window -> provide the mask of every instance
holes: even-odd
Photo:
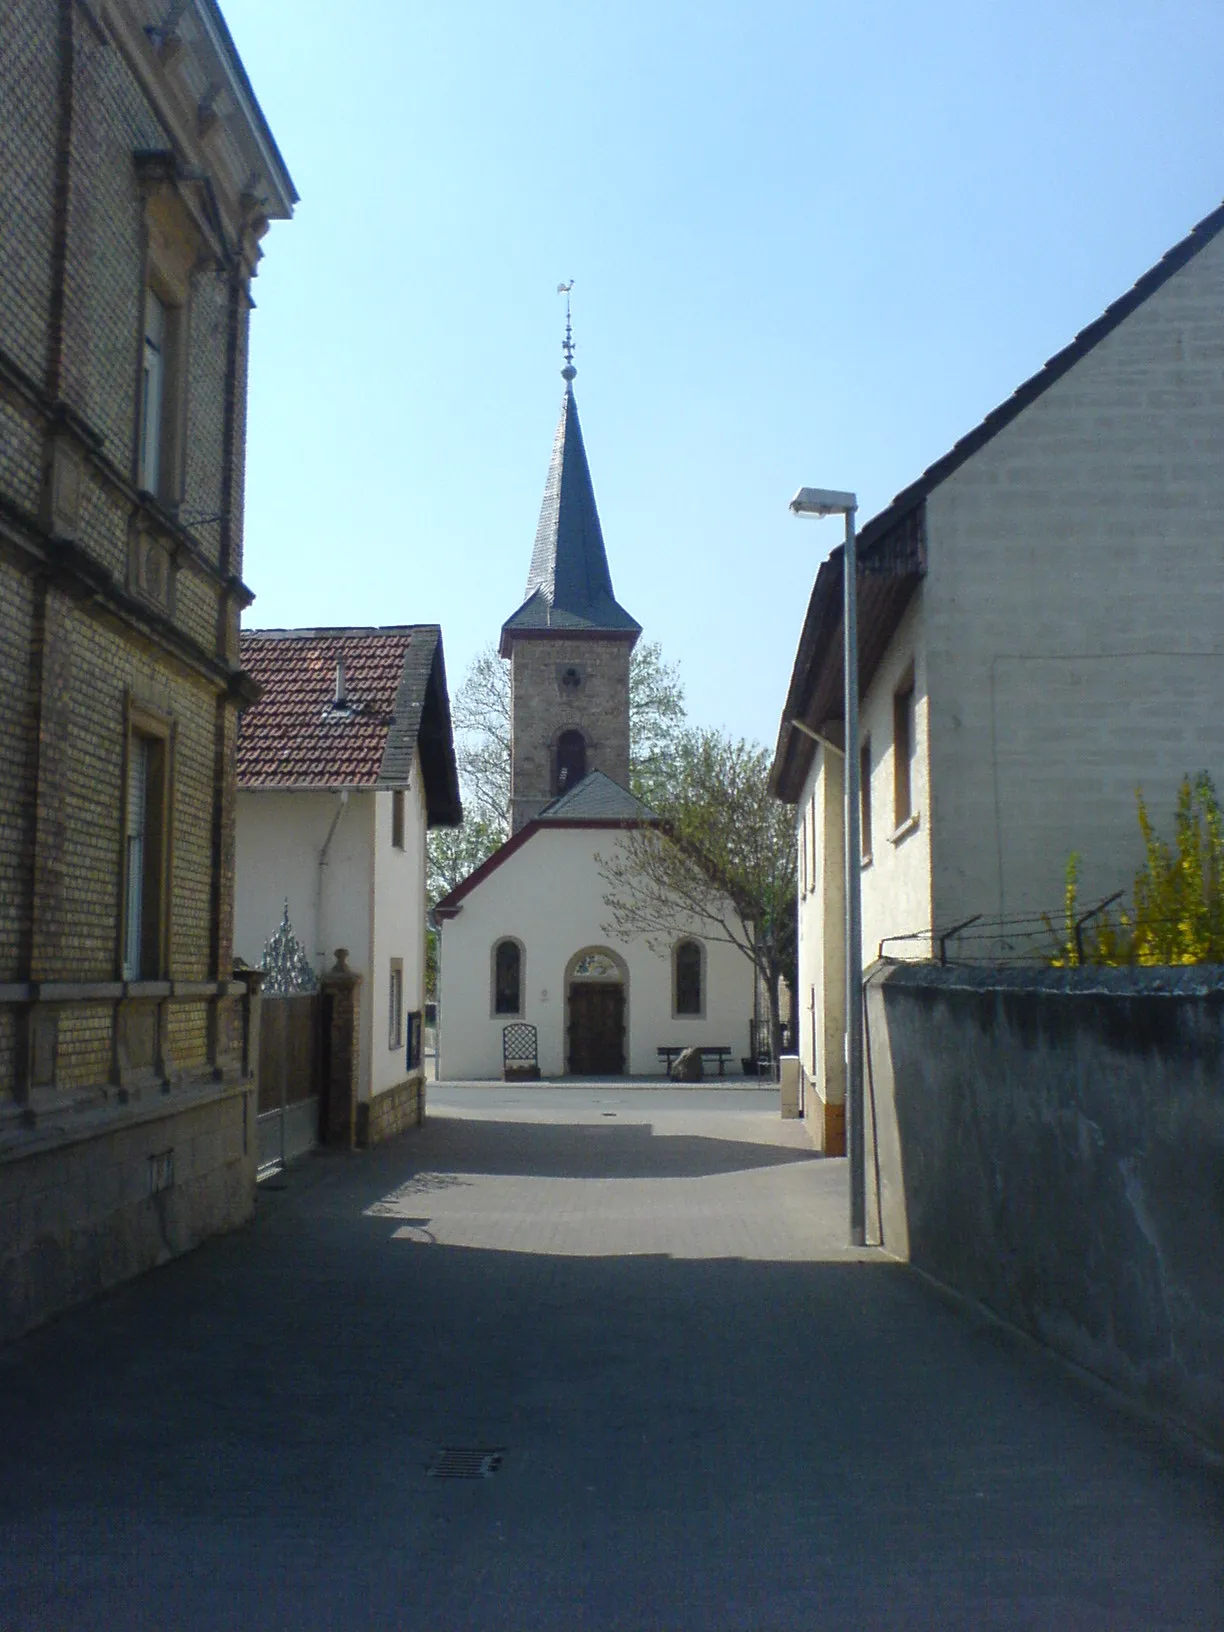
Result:
[[[586,776],[586,740],[578,729],[564,731],[558,740],[556,752],[556,772],[554,794],[558,795],[569,790]]]
[[[911,770],[914,747],[914,677],[912,667],[893,697],[894,793],[895,797],[894,826],[899,829],[913,815]]]
[[[502,940],[496,946],[494,956],[494,1012],[498,1015],[518,1015],[522,1013],[522,949],[515,940]]]
[[[860,753],[860,809],[861,831],[861,857],[864,862],[871,861],[872,855],[871,767],[870,738],[863,740]]]
[[[405,846],[404,829],[405,798],[402,790],[395,790],[392,794],[392,847],[402,850]]]
[[[124,898],[121,964],[125,981],[161,979],[165,972],[167,873],[167,851],[169,730],[155,732],[129,727],[124,826]]]
[[[676,947],[673,956],[673,1005],[675,1016],[685,1015],[696,1016],[702,1014],[702,950],[700,944],[692,940],[680,942]]]
[[[403,964],[401,959],[392,959],[390,965],[389,1002],[389,1048],[396,1051],[403,1046],[404,1036],[404,999]]]
[[[423,1050],[423,1018],[422,1011],[409,1011],[407,1017],[406,1066],[409,1071],[421,1069]]]
[[[165,412],[168,311],[158,296],[149,288],[146,293],[141,385],[138,464],[138,488],[160,496],[161,457]]]
[[[808,813],[806,808],[801,822],[800,837],[800,896],[805,898],[808,893]]]

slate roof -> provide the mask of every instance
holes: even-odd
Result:
[[[600,770],[594,770],[567,792],[559,796],[543,808],[534,819],[540,822],[571,821],[650,821],[658,819],[654,811]]]
[[[429,825],[458,825],[461,812],[440,629],[436,625],[244,631],[241,636],[241,665],[261,687],[261,698],[241,715],[237,753],[240,788],[402,788],[408,786],[415,750],[421,752]],[[346,705],[335,704],[337,665],[344,659]]]
[[[1080,361],[1224,229],[1224,203],[1199,222],[1126,292],[931,466],[860,530],[857,539],[861,575],[859,584],[860,692],[862,696],[915,587],[926,571],[925,498]],[[838,546],[818,571],[799,643],[769,779],[770,790],[785,803],[797,803],[809,772],[815,743],[790,723],[797,718],[840,746],[843,660],[841,607],[844,549]]]
[[[572,383],[567,379],[526,587],[524,604],[503,624],[502,655],[509,655],[509,638],[515,634],[557,630],[614,633],[636,638],[641,628],[615,599]]]

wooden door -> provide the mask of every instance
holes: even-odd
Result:
[[[624,988],[618,982],[591,982],[572,983],[569,993],[569,1069],[572,1074],[587,1075],[622,1074],[625,1068],[624,1045]]]

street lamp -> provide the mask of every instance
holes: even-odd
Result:
[[[862,981],[860,774],[855,518],[857,501],[855,493],[803,487],[796,494],[788,506],[794,515],[821,517],[840,514],[845,517],[844,584],[844,785],[845,911],[846,1101],[847,1147],[850,1172],[850,1241],[855,1246],[865,1245],[865,1172]]]

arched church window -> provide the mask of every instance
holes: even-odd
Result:
[[[522,949],[518,941],[506,939],[497,943],[494,953],[494,1012],[498,1015],[518,1015],[522,1013],[523,960]]]
[[[673,962],[674,1010],[676,1015],[700,1015],[702,1011],[702,950],[699,942],[688,940],[679,943],[674,950]]]
[[[578,784],[586,774],[586,740],[579,730],[567,730],[561,734],[557,744],[554,794],[563,794]]]

